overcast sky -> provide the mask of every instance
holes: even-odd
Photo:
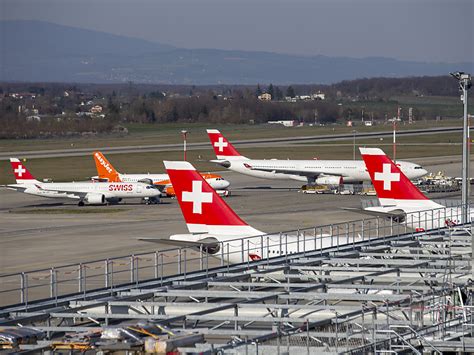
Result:
[[[0,0],[0,20],[20,19],[39,20],[140,38],[187,48],[209,48],[269,51],[296,54],[360,57],[379,56],[408,60],[435,62],[474,62],[474,0],[244,0]]]

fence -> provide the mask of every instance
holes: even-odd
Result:
[[[162,280],[171,275],[180,274],[185,278],[197,272],[208,273],[215,267],[238,263],[269,262],[278,262],[279,258],[291,258],[291,254],[297,253],[322,252],[326,248],[335,248],[351,246],[355,248],[362,243],[377,241],[384,242],[384,237],[405,234],[412,230],[443,228],[447,224],[454,226],[461,218],[462,209],[460,206],[412,213],[396,217],[402,224],[394,222],[394,218],[388,219],[378,217],[284,232],[253,237],[215,242],[211,256],[203,244],[199,249],[188,247],[176,248],[91,261],[87,262],[24,272],[0,275],[0,307],[16,304],[27,308],[31,302],[49,298],[57,301],[61,297],[72,295],[86,299],[88,293],[95,290],[101,290],[107,292],[117,292],[122,287],[138,284],[147,280]]]

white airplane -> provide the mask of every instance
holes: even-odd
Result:
[[[168,174],[122,174],[117,171],[101,152],[94,152],[94,158],[99,180],[111,182],[145,182],[163,187],[162,192],[168,196],[173,196],[175,195],[173,187],[169,179]],[[225,195],[225,190],[230,186],[230,182],[226,180],[219,175],[208,173],[202,175],[211,186],[214,189]]]
[[[366,165],[371,179],[377,194],[380,206],[372,207],[368,207],[363,210],[367,213],[391,218],[398,222],[403,223],[412,228],[419,230],[425,230],[458,224],[461,217],[461,207],[456,207],[448,208],[429,199],[418,189],[389,157],[380,148],[360,148],[361,155]],[[469,220],[473,219],[474,215],[474,211],[469,215]]]
[[[79,200],[78,205],[82,206],[86,203],[95,204],[118,203],[124,198],[153,198],[158,197],[161,193],[157,186],[139,182],[130,182],[126,183],[118,182],[111,183],[105,182],[78,182],[56,183],[46,183],[36,180],[33,176],[20,160],[16,158],[10,158],[10,162],[16,179],[16,184],[5,185],[7,188],[23,192],[28,194],[51,198],[67,198]]]
[[[260,160],[250,159],[241,155],[225,137],[217,129],[208,129],[207,132],[218,160],[211,160],[222,166],[234,171],[259,178],[270,179],[288,179],[306,182],[311,185],[339,185],[343,183],[358,183],[366,181],[370,181],[370,177],[366,170],[364,162],[359,160],[284,160],[274,159]],[[405,174],[411,179],[415,179],[424,175],[428,172],[420,166],[409,162],[397,161],[397,163]]]
[[[336,245],[342,245],[349,242],[345,236],[338,239],[325,234],[316,237],[292,236],[285,238],[284,242],[288,241],[288,246],[281,247],[280,235],[270,235],[262,238],[258,237],[242,242],[243,238],[258,236],[266,234],[249,225],[238,216],[203,178],[188,161],[164,161],[168,174],[174,187],[179,204],[188,228],[189,234],[181,234],[173,235],[168,239],[141,239],[147,241],[170,244],[177,246],[194,247],[218,258],[224,258],[225,262],[235,263],[294,253],[299,251],[319,249]]]

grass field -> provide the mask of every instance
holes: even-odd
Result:
[[[350,133],[354,128],[359,132],[371,132],[391,130],[391,124],[368,127],[359,125],[355,127],[346,127],[341,125],[312,127],[308,126],[291,128],[274,125],[217,125],[197,123],[181,124],[137,124],[127,125],[130,134],[124,136],[116,135],[107,135],[92,137],[84,137],[52,139],[32,139],[0,140],[0,152],[29,151],[60,149],[99,148],[122,146],[153,145],[162,144],[182,144],[181,129],[189,130],[188,143],[203,142],[208,142],[206,128],[216,128],[221,130],[230,140],[289,137],[323,135],[339,133]],[[412,125],[404,124],[399,125],[397,129],[402,130],[432,127],[462,126],[462,120],[444,120],[442,121],[424,121],[416,122]]]
[[[370,112],[386,112],[390,119],[397,111],[398,107],[401,107],[404,121],[408,119],[408,111],[409,107],[413,107],[415,114],[415,121],[418,112],[422,112],[429,117],[434,117],[438,116],[443,117],[461,117],[463,113],[463,107],[459,97],[433,96],[420,96],[406,95],[402,96],[392,96],[389,101],[360,101],[347,103],[355,113],[356,112],[360,112],[363,108],[367,118],[370,114]],[[360,117],[360,114],[358,113],[356,117]]]
[[[352,138],[344,141],[311,144],[305,143],[289,145],[279,145],[254,148],[237,148],[241,154],[256,159],[272,158],[287,159],[353,159],[353,145]],[[397,159],[409,159],[423,157],[457,155],[461,155],[461,134],[453,133],[398,137]],[[27,161],[27,166],[37,179],[51,178],[55,181],[75,181],[85,180],[97,174],[92,157],[85,156],[81,157],[72,157],[41,159],[32,159]],[[111,162],[120,172],[133,173],[157,173],[164,172],[163,160],[182,160],[182,152],[178,151],[165,152],[114,154],[108,157]],[[224,169],[208,161],[216,158],[210,144],[208,149],[188,151],[188,159],[202,172],[223,170]],[[384,149],[388,154],[392,154],[392,147],[391,138],[373,138],[360,140],[356,139],[356,146],[378,146]],[[0,184],[15,183],[9,163],[5,161],[0,161]],[[244,138],[240,134],[229,134],[229,137]],[[356,158],[359,159],[358,149],[356,149]]]

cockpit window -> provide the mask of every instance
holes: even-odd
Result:
[[[414,169],[424,169],[420,166],[415,166]]]

